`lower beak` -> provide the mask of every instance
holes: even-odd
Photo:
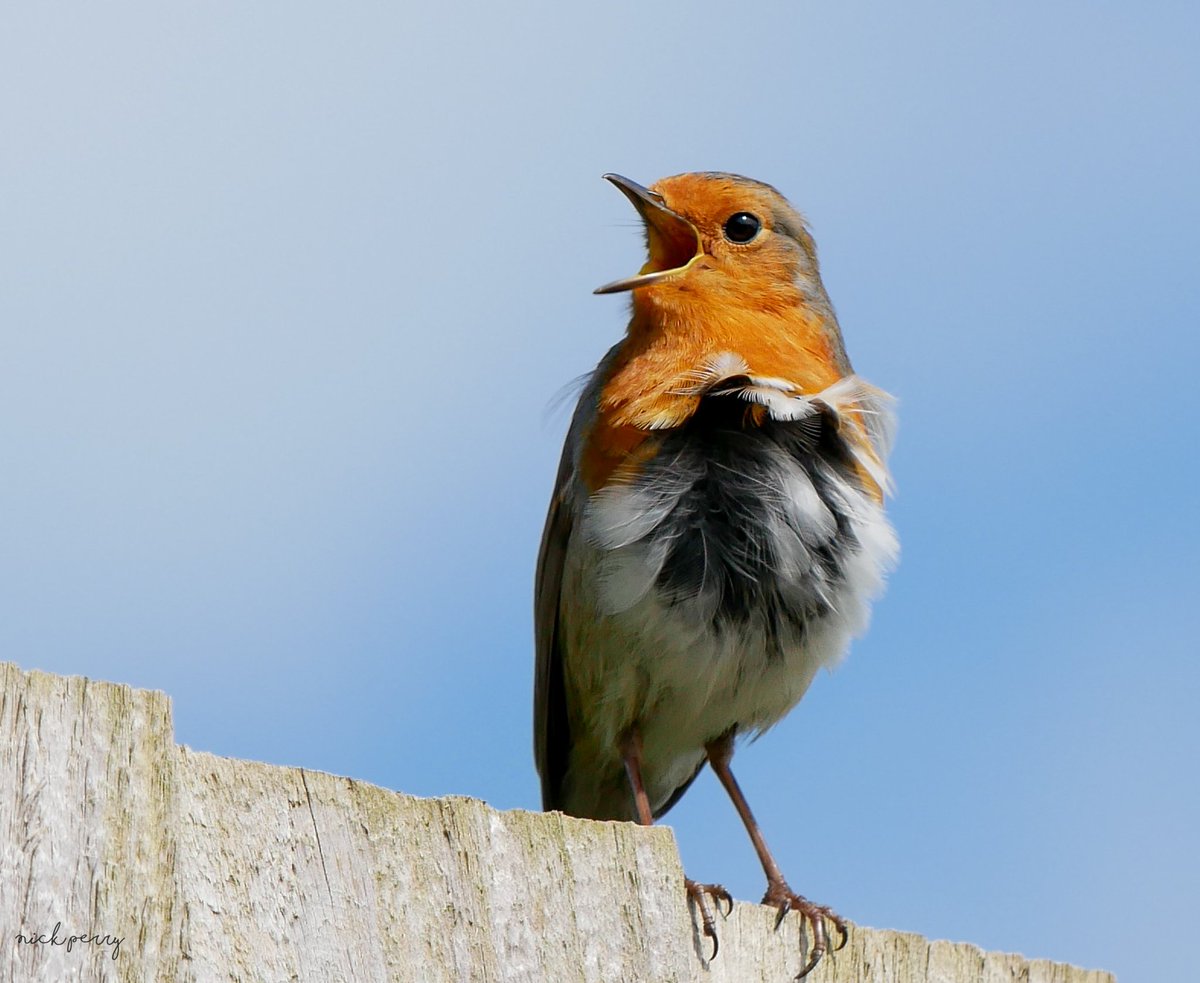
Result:
[[[637,275],[614,281],[597,288],[593,293],[604,294],[627,291],[653,284],[685,271],[703,252],[698,231],[688,220],[666,207],[661,196],[625,177],[611,173],[603,175],[626,196],[638,211],[645,224],[649,259]]]

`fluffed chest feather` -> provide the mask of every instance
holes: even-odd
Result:
[[[566,669],[575,687],[589,696],[580,704],[598,708],[586,728],[611,740],[634,721],[653,718],[671,743],[709,740],[731,728],[759,731],[771,725],[800,699],[819,667],[836,662],[851,637],[865,627],[868,606],[896,552],[896,539],[882,511],[880,490],[864,465],[883,460],[869,442],[870,427],[853,426],[845,410],[875,414],[851,380],[823,400],[782,394],[775,381],[743,377],[710,391],[686,424],[654,435],[635,470],[620,474],[582,503],[581,520],[569,546],[565,574],[568,585],[569,649],[590,651],[592,657]],[[602,709],[623,706],[620,718]]]

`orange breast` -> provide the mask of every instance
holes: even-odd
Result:
[[[639,461],[654,452],[654,432],[681,426],[697,410],[705,369],[724,353],[739,355],[753,375],[785,379],[803,393],[820,392],[842,376],[842,355],[822,318],[800,306],[786,312],[741,310],[718,317],[673,298],[672,309],[663,311],[653,298],[638,297],[627,337],[601,385],[596,422],[584,442],[581,477],[590,492],[606,485],[618,473],[636,472]],[[749,414],[751,424],[762,415]]]

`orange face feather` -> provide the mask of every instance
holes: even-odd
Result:
[[[639,275],[600,288],[597,292],[633,291],[632,314],[626,336],[602,380],[597,417],[581,457],[581,475],[589,491],[604,486],[616,473],[628,473],[651,448],[653,432],[682,425],[698,407],[697,374],[723,355],[736,354],[747,367],[747,375],[787,381],[797,394],[814,395],[851,373],[834,313],[822,286],[814,246],[803,219],[773,187],[747,179],[723,174],[685,174],[663,179],[647,190],[619,176],[607,176],[633,203],[645,220],[649,260]],[[764,415],[758,407],[747,418],[748,426],[761,422]]]

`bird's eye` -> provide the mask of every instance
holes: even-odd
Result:
[[[738,212],[728,218],[724,226],[724,234],[729,241],[740,244],[747,243],[754,239],[761,229],[761,220],[756,216],[747,212]]]

